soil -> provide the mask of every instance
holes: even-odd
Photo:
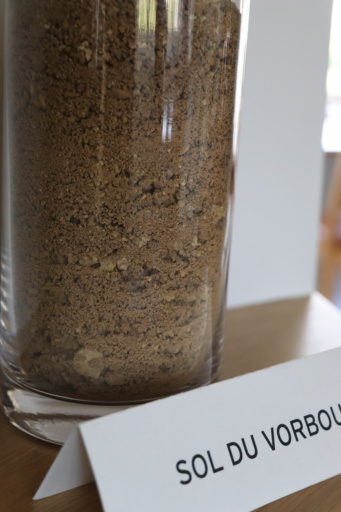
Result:
[[[192,1],[183,0],[179,12],[168,10],[166,0],[149,1],[111,0],[92,1],[12,0],[7,21],[7,94],[12,213],[11,252],[15,277],[13,299],[17,331],[13,344],[20,347],[20,364],[33,387],[59,395],[91,400],[130,401],[165,395],[211,380],[212,358],[218,348],[221,314],[224,309],[227,256],[226,234],[229,220],[233,175],[232,142],[236,70],[241,13],[230,0],[196,0],[193,12],[188,11]]]

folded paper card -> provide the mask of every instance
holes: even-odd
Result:
[[[286,495],[341,473],[341,348],[259,371],[206,387],[116,413],[83,423],[76,427],[60,452],[34,498],[42,498],[80,485],[95,479],[105,512],[196,512],[219,511],[247,512]]]

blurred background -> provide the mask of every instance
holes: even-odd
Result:
[[[245,71],[245,78],[240,137],[239,160],[236,184],[235,213],[230,272],[229,305],[233,307],[272,300],[306,295],[317,289],[341,308],[341,0],[251,0],[249,37]]]
[[[329,48],[329,63],[327,75],[326,88],[327,93],[322,138],[322,148],[324,152],[323,187],[319,247],[320,262],[317,288],[341,310],[341,0],[334,0],[332,13],[330,43]]]

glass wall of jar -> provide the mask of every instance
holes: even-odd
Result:
[[[56,399],[84,404],[128,404],[158,398],[212,382],[217,376],[222,348],[233,184],[236,87],[240,41],[241,5],[233,0],[38,0],[13,0],[6,2],[5,67],[5,148],[2,268],[2,358],[5,377],[4,410],[13,422],[44,438],[26,423],[17,396],[29,395],[32,405],[30,414],[43,424],[44,411],[34,404]],[[59,438],[47,433],[45,437],[60,442]]]

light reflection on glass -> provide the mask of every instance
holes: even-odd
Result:
[[[138,0],[138,28],[139,32],[147,32],[145,33],[155,32],[156,22],[156,6],[157,0]]]
[[[181,14],[182,0],[166,0],[167,6],[167,18],[168,30],[172,32],[178,31],[181,25]]]
[[[162,129],[162,142],[170,142],[172,138],[172,134],[173,114],[173,102],[171,99],[170,101],[166,101],[164,104],[163,110]]]
[[[138,0],[138,30],[141,32],[155,32],[156,22],[156,8],[157,0]],[[167,27],[169,32],[175,32],[179,30],[181,26],[181,20],[182,0],[166,0],[167,14]]]

